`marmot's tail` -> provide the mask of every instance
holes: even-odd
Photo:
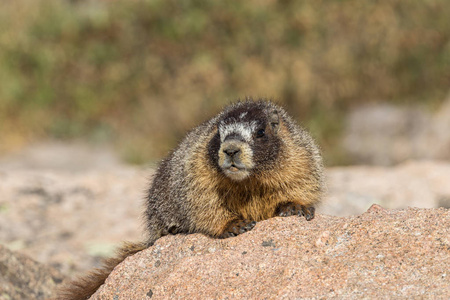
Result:
[[[95,269],[86,275],[64,284],[58,293],[57,299],[74,300],[82,300],[87,299],[96,292],[99,287],[104,284],[105,281],[114,268],[126,258],[147,248],[147,243],[125,243],[122,247],[118,249],[115,257],[106,259],[102,267],[97,269]]]

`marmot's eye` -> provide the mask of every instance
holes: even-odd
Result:
[[[263,137],[265,134],[265,130],[263,129],[259,129],[256,134],[256,137],[259,138]]]

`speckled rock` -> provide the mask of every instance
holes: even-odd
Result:
[[[126,240],[137,241],[143,239],[144,234],[141,217],[145,192],[153,170],[132,168],[124,166],[117,166],[107,170],[99,168],[76,171],[69,171],[46,169],[33,170],[0,168],[0,243],[29,256],[40,262],[49,264],[70,275],[87,270],[99,264],[101,258],[110,256],[115,246]],[[367,166],[332,168],[327,169],[327,178],[328,192],[322,204],[317,211],[321,214],[340,216],[359,215],[368,209],[372,203],[376,203],[390,209],[404,208],[408,206],[427,208],[450,207],[450,162],[412,162],[393,167],[373,167]]]
[[[0,245],[0,300],[27,299],[47,299],[52,296],[57,285],[63,281],[64,277],[55,269],[41,264],[22,254],[15,253]]]
[[[66,169],[29,168],[10,164],[1,166],[0,161],[0,243],[20,253],[28,255],[37,261],[55,267],[64,274],[73,275],[98,265],[101,257],[107,257],[111,255],[115,246],[125,240],[138,241],[143,239],[144,234],[141,216],[145,191],[151,178],[152,170],[121,166],[103,167],[94,165],[91,169]],[[318,211],[319,215],[315,221],[308,223],[298,219],[296,225],[313,231],[312,238],[305,232],[292,234],[302,241],[306,241],[317,236],[317,229],[309,227],[317,221],[330,220],[334,222],[347,219],[329,217],[324,215],[344,216],[359,215],[368,209],[373,202],[390,209],[412,206],[433,208],[441,206],[450,207],[450,162],[416,162],[412,161],[393,167],[374,167],[366,166],[327,169],[328,193]],[[212,244],[211,251],[217,248],[216,243],[228,245],[234,240],[239,241],[241,237],[230,240],[214,241],[200,235],[194,235],[187,237],[180,236],[163,239],[156,245],[172,238],[180,239],[191,238],[205,240]],[[261,238],[260,245],[266,245],[265,249],[277,244],[272,232],[266,232],[268,238]],[[279,221],[271,220],[258,224],[256,230],[274,222],[288,222],[290,218]],[[174,274],[168,272],[160,276],[180,276],[177,269]],[[274,224],[275,232],[279,231],[277,223]],[[72,162],[80,166],[75,157]],[[293,264],[286,259],[284,263],[288,265]],[[155,265],[163,265],[161,259]],[[173,248],[174,254],[180,248]],[[185,260],[194,259],[188,255]],[[253,232],[243,236],[253,236]],[[317,266],[311,263],[310,268]],[[347,220],[355,220],[354,216]],[[369,222],[366,226],[371,230]]]
[[[115,269],[106,282],[91,299],[273,299],[291,299],[298,298],[319,299],[337,297],[346,299],[377,298],[387,299],[398,298],[408,299],[419,298],[448,299],[450,295],[450,276],[448,266],[450,259],[450,211],[446,209],[423,209],[387,210],[375,204],[363,215],[352,217],[336,217],[318,214],[310,223],[300,217],[274,218],[258,223],[253,230],[237,237],[223,240],[213,239],[200,234],[168,236],[160,239],[151,247],[127,259]]]

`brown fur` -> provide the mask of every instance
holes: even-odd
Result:
[[[192,171],[192,176],[202,183],[191,190],[192,196],[197,198],[196,202],[202,206],[195,210],[195,230],[213,236],[220,236],[229,223],[237,217],[250,220],[259,221],[274,217],[277,207],[282,203],[293,202],[307,207],[319,203],[321,194],[321,181],[311,177],[311,173],[318,168],[312,163],[310,155],[305,149],[295,152],[299,148],[292,145],[286,128],[282,126],[280,134],[285,143],[286,154],[280,157],[274,170],[267,174],[263,173],[256,178],[252,178],[238,185],[213,169],[207,162],[205,156],[200,156],[193,162]],[[242,195],[249,194],[248,191],[260,191],[256,193],[251,193],[247,201],[242,201]],[[227,205],[222,205],[223,201]],[[211,211],[216,212],[211,215]]]
[[[304,215],[308,221],[314,217],[314,207],[320,200],[323,188],[323,168],[320,153],[312,138],[292,120],[282,108],[268,101],[254,101],[250,99],[227,107],[217,116],[193,129],[170,155],[161,162],[148,193],[146,207],[147,229],[148,237],[145,244],[130,244],[120,249],[117,257],[107,260],[104,268],[95,271],[85,278],[77,281],[68,286],[60,296],[64,299],[86,299],[102,285],[113,268],[127,257],[151,245],[160,237],[168,234],[185,233],[201,233],[214,237],[224,238],[237,235],[252,229],[256,222],[276,216]]]

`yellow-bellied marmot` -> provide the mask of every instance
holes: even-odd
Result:
[[[252,229],[256,222],[276,216],[304,215],[310,221],[314,216],[314,207],[320,200],[323,189],[323,167],[320,152],[309,134],[298,126],[280,106],[268,101],[248,99],[228,106],[216,116],[192,130],[169,156],[161,162],[148,193],[145,214],[148,231],[148,239],[141,244],[127,244],[120,250],[117,257],[106,261],[105,267],[94,272],[85,278],[68,284],[61,294],[64,299],[85,299],[94,293],[105,280],[114,267],[125,258],[150,246],[159,238],[165,235],[180,233],[202,233],[213,237],[224,238],[237,235]]]

